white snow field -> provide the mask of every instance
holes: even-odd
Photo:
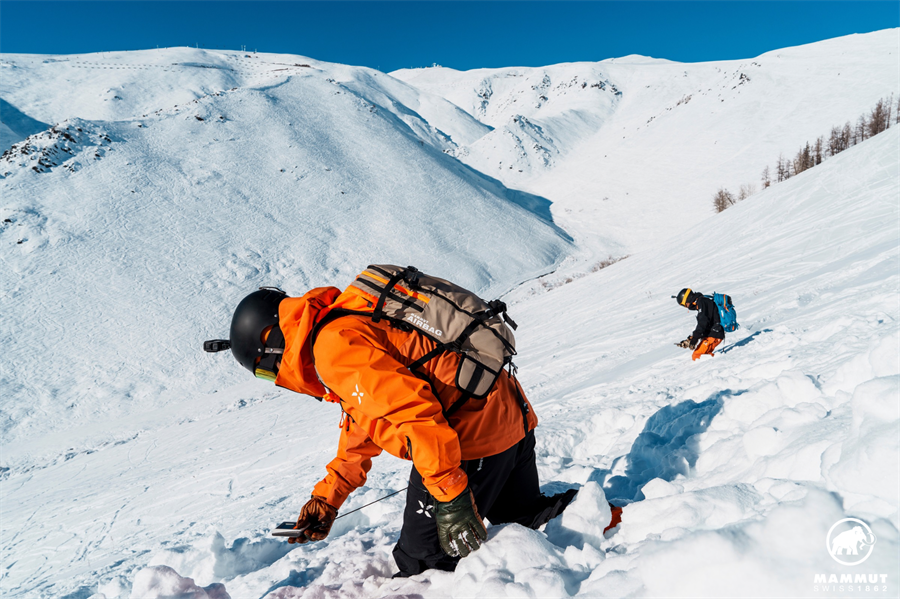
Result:
[[[0,132],[12,151],[0,160],[0,338],[5,349],[0,364],[0,593],[10,597],[182,599],[333,597],[897,597],[900,589],[900,130],[897,126],[715,216],[710,206],[714,189],[755,180],[763,166],[898,93],[898,29],[775,52],[747,61],[685,65],[636,57],[546,68],[551,92],[577,66],[594,98],[550,110],[561,97],[548,92],[542,108],[514,113],[490,102],[481,114],[473,107],[467,75],[440,69],[389,74],[298,57],[179,49],[64,57],[0,55]],[[365,486],[350,497],[327,540],[295,548],[267,535],[275,523],[294,519],[336,449],[340,410],[252,378],[227,354],[205,355],[199,342],[227,334],[232,307],[258,285],[279,284],[294,296],[321,284],[347,285],[356,271],[373,262],[409,263],[507,301],[518,324],[519,375],[538,413],[538,465],[545,492],[581,488],[565,514],[536,532],[514,525],[489,527],[489,541],[453,573],[431,572],[401,581],[390,555],[401,525],[403,494],[347,514],[406,486],[409,464],[385,455],[378,458]],[[728,336],[716,356],[695,361],[675,344],[693,330],[694,316],[669,298],[684,286],[733,296],[742,328]],[[520,179],[491,165],[509,156],[502,132],[511,114],[520,114],[560,150],[546,165],[530,160]],[[831,525],[850,516],[866,521],[878,539],[868,559],[857,567],[837,564],[825,546]],[[609,501],[625,506],[622,525],[604,535]],[[749,72],[749,84],[719,89],[734,72]],[[699,88],[713,90],[667,111],[664,107]],[[493,99],[510,92],[492,70]],[[598,271],[598,259],[632,256]]]

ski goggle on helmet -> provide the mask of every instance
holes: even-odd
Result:
[[[680,291],[677,295],[672,297],[676,299],[679,304],[687,308],[691,302],[693,294],[692,290],[689,288],[685,288]]]
[[[276,287],[262,287],[257,291],[251,293],[240,302],[235,310],[232,321],[229,340],[209,340],[204,342],[203,349],[208,352],[218,352],[231,349],[233,355],[242,366],[254,373],[257,378],[274,382],[278,373],[277,363],[283,354],[285,342],[279,324],[278,308],[281,301],[288,297],[284,291]]]

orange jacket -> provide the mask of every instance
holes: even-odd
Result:
[[[342,316],[322,326],[314,346],[315,365],[310,359],[310,332],[334,308],[370,310],[377,299],[351,286],[345,293],[331,287],[314,289],[301,298],[286,298],[279,307],[280,325],[285,338],[285,352],[275,385],[340,403],[348,418],[342,430],[336,458],[327,465],[328,475],[316,485],[313,492],[338,509],[352,491],[364,484],[373,457],[385,451],[397,457],[412,460],[429,492],[439,501],[448,501],[459,495],[468,485],[467,475],[460,467],[461,460],[470,460],[497,454],[518,443],[537,423],[534,412],[514,378],[502,372],[490,394],[483,400],[470,399],[448,419],[443,414],[462,396],[454,383],[459,357],[449,351],[425,363],[415,375],[406,367],[435,347],[435,343],[421,334],[392,327],[385,319],[376,324],[366,316]],[[528,411],[523,415],[520,397]]]

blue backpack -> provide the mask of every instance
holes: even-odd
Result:
[[[719,313],[720,323],[724,331],[727,333],[736,331],[739,327],[736,317],[736,312],[731,299],[729,295],[714,293],[712,297],[706,296],[714,301],[718,309]]]

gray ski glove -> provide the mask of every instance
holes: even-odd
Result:
[[[680,342],[675,344],[679,347],[684,348],[693,348],[691,344],[692,344],[692,337],[690,336],[684,340]]]
[[[487,531],[478,513],[471,489],[467,489],[454,499],[448,502],[435,501],[434,514],[441,548],[447,555],[465,557],[479,548],[487,538]]]

